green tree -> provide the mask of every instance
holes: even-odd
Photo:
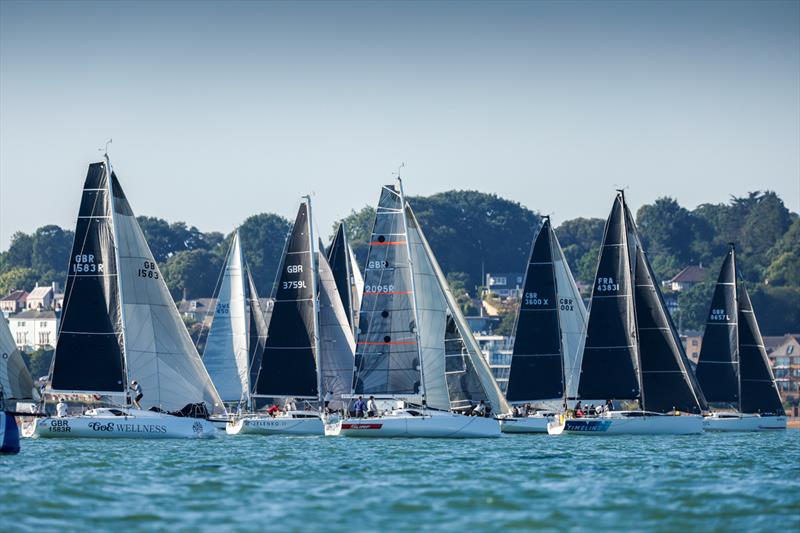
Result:
[[[206,250],[199,249],[197,250],[179,252],[170,257],[162,270],[166,282],[172,294],[175,299],[191,299],[203,297],[208,297],[212,295],[223,265],[223,261],[221,257]]]
[[[54,349],[38,349],[32,352],[24,354],[23,358],[34,380],[47,375],[48,376],[54,352]]]
[[[436,194],[428,197],[409,197],[408,200],[414,210],[420,225],[441,267],[444,272],[463,272],[468,276],[465,286],[470,289],[481,283],[481,272],[518,272],[524,269],[533,236],[540,224],[539,216],[518,203],[501,198],[496,195],[472,191],[458,191],[454,190]],[[364,261],[374,218],[374,208],[367,207],[348,216],[345,220],[349,236],[360,262]]]
[[[263,213],[248,217],[239,228],[240,237],[245,257],[260,295],[270,296],[286,239],[292,227],[292,223],[278,215],[270,213]]]
[[[64,281],[74,238],[74,232],[66,231],[56,225],[46,225],[37,229],[33,235],[32,256],[32,266],[40,275],[39,281],[43,283],[49,283],[53,281]]]
[[[800,219],[796,219],[784,235],[773,247],[768,254],[771,260],[765,274],[765,283],[774,286],[792,286],[800,288]]]
[[[800,287],[774,287],[762,285],[757,285],[753,288],[749,287],[753,308],[763,335],[782,335],[788,333],[800,331]]]
[[[6,295],[13,290],[23,290],[30,291],[38,280],[39,278],[37,271],[31,268],[11,268],[0,275],[0,294]]]
[[[33,238],[23,232],[17,231],[12,236],[10,245],[8,250],[3,253],[3,262],[2,266],[4,270],[9,270],[13,268],[31,268],[33,264]]]

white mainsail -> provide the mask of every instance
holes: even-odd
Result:
[[[38,398],[38,392],[34,391],[33,381],[20,352],[15,343],[6,320],[0,313],[0,392],[3,392],[0,396],[3,400],[24,400],[33,399],[35,394]],[[14,407],[8,405],[5,407]]]
[[[223,402],[236,403],[248,397],[250,388],[249,384],[248,323],[246,289],[244,271],[244,262],[238,230],[234,233],[220,283],[214,310],[213,321],[209,331],[203,355],[203,362]]]
[[[320,349],[318,365],[321,387],[320,394],[323,398],[327,392],[331,392],[335,398],[332,408],[337,408],[342,396],[351,393],[354,364],[355,341],[329,264],[324,254],[318,251],[318,266],[319,329]]]
[[[128,380],[137,380],[143,389],[144,399],[140,402],[143,408],[157,407],[169,411],[180,410],[188,404],[204,402],[212,412],[224,412],[224,406],[182,321],[140,227],[116,178],[112,172],[111,187],[113,198],[113,222],[117,245],[119,282],[125,358]]]
[[[364,279],[358,266],[357,260],[352,248],[349,244],[347,245],[351,268],[351,275],[353,279],[353,288],[354,296],[353,309],[356,310],[355,315],[356,326],[357,328],[358,314],[357,310],[360,309],[361,301],[364,290]]]

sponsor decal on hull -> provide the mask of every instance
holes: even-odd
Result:
[[[167,433],[167,426],[156,424],[125,423],[107,422],[89,422],[86,427],[90,430],[97,433],[136,433],[159,434]],[[52,433],[71,433],[73,429],[70,425],[70,421],[65,419],[54,419],[49,422],[47,430]],[[202,432],[202,426],[198,423],[195,424],[200,428],[193,428],[197,432]]]
[[[565,423],[565,430],[569,431],[598,432],[605,432],[611,424],[611,421],[591,420],[567,420]]]
[[[349,429],[357,430],[366,429],[382,429],[382,423],[343,423],[341,427],[342,430]]]

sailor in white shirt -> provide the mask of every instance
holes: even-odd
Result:
[[[67,416],[67,405],[63,398],[60,398],[56,406],[57,417],[62,418]]]
[[[374,399],[374,396],[370,396],[368,401],[367,404],[367,412],[368,416],[372,417],[378,415],[378,410],[377,405]]]

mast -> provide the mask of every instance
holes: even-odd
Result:
[[[554,235],[549,214],[542,217],[546,222],[548,228],[550,240],[551,266],[551,270],[553,281],[553,285],[555,289],[555,299],[554,304],[558,306],[558,300],[561,293],[555,271],[555,259],[556,255],[554,248],[560,247]],[[557,310],[556,312],[559,343],[559,347],[561,352],[560,363],[563,394],[563,404],[566,411],[567,405],[567,382],[565,365],[564,340],[564,335],[561,323],[561,317]]]
[[[128,374],[127,351],[127,328],[125,314],[125,308],[123,300],[123,293],[121,284],[120,265],[121,266],[118,240],[114,190],[113,189],[112,169],[107,150],[108,142],[104,156],[106,165],[106,174],[109,199],[108,200],[112,226],[113,244],[116,267],[116,273],[115,280],[117,287],[119,303],[122,341],[122,369],[124,378],[123,389],[123,401],[126,408],[131,404],[128,389],[130,385],[130,378]]]
[[[423,404],[427,405],[427,394],[425,384],[424,365],[422,359],[419,328],[419,312],[417,303],[413,260],[409,243],[409,235],[406,214],[406,202],[404,194],[403,185],[400,174],[400,170],[398,167],[397,178],[401,204],[401,214],[404,231],[406,235],[405,243],[410,269],[410,283],[412,306],[414,313],[415,335],[420,372],[420,386],[422,393]]]
[[[735,338],[734,343],[736,347],[734,368],[737,370],[737,395],[738,397],[737,410],[742,413],[742,382],[741,353],[739,329],[740,327],[739,313],[740,309],[739,302],[740,292],[738,276],[738,271],[736,266],[735,249],[735,243],[729,242],[733,274],[734,292],[734,296],[733,300],[736,325],[733,329]]]
[[[645,412],[645,402],[644,379],[642,368],[640,337],[636,304],[635,275],[635,260],[631,255],[629,237],[629,232],[633,233],[636,238],[636,231],[633,222],[629,217],[629,213],[625,198],[624,189],[616,189],[620,196],[622,204],[622,214],[624,222],[623,231],[624,252],[627,259],[627,266],[629,274],[627,281],[630,298],[630,305],[632,317],[634,347],[637,377],[639,384],[639,395],[640,409]],[[638,238],[634,242],[634,247],[639,248]]]
[[[320,339],[319,316],[318,268],[318,258],[314,251],[313,222],[311,199],[310,194],[303,197],[306,201],[308,209],[308,230],[309,249],[311,256],[312,274],[311,278],[312,290],[314,333],[314,346],[316,367],[317,383],[317,392],[318,400],[322,400],[323,397],[320,367]]]

